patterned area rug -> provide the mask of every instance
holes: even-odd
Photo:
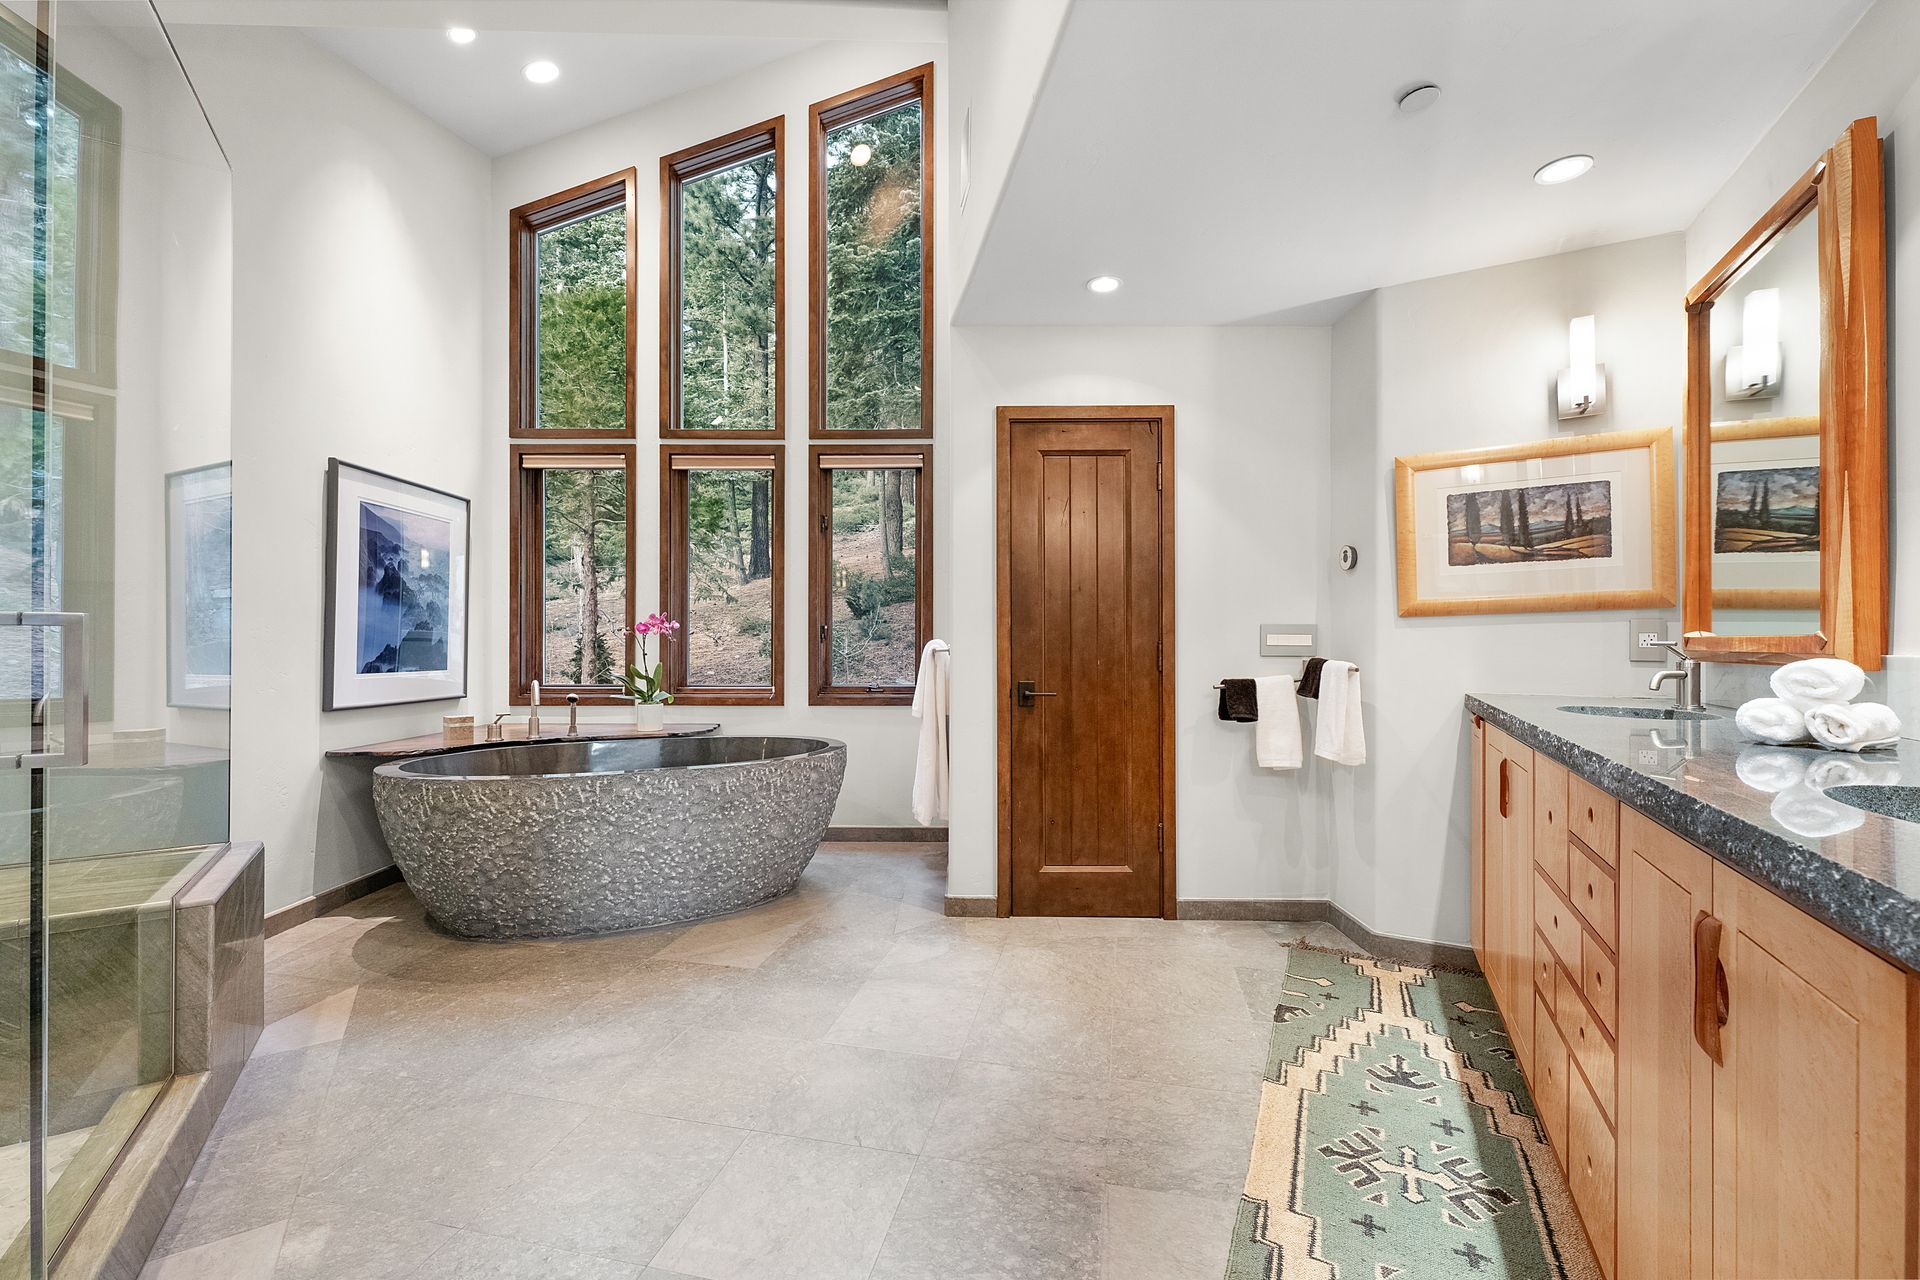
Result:
[[[1250,1169],[1231,1248],[1227,1280],[1430,1280],[1441,1277],[1517,1280],[1598,1280],[1599,1274],[1484,978],[1293,947],[1270,1045]]]

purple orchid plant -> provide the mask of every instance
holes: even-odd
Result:
[[[680,629],[681,624],[659,613],[653,613],[635,624],[634,630],[639,643],[639,663],[630,667],[623,681],[625,695],[639,704],[672,704],[675,696],[665,688],[664,669],[665,646]],[[662,659],[658,662],[650,662],[648,645],[650,637],[660,637]]]

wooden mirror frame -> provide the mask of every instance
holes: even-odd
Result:
[[[1868,670],[1879,670],[1888,644],[1886,297],[1884,205],[1881,143],[1874,117],[1858,119],[1688,293],[1684,466],[1685,518],[1684,646],[1690,655],[1708,661],[1777,664],[1818,655],[1845,658]],[[1712,378],[1709,323],[1714,299],[1811,206],[1815,208],[1821,303],[1821,386],[1820,631],[1802,635],[1718,635],[1711,630],[1713,511],[1711,486]]]

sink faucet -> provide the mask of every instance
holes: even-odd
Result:
[[[577,694],[568,694],[567,701],[569,714],[567,736],[572,737],[578,736],[578,730],[577,713],[580,700]]]
[[[1664,683],[1674,683],[1675,706],[1681,710],[1700,711],[1705,709],[1702,693],[1702,662],[1688,656],[1681,647],[1665,643],[1666,648],[1681,660],[1676,668],[1664,670],[1655,675],[1648,686],[1650,691],[1658,691]]]
[[[539,680],[531,681],[530,690],[530,698],[531,706],[528,722],[528,738],[530,742],[539,736],[540,728],[539,714],[541,699],[541,688]]]

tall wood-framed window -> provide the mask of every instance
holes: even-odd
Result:
[[[811,446],[809,493],[810,562],[809,577],[810,702],[814,704],[887,705],[911,703],[920,650],[932,635],[932,451],[929,445],[843,444]]]
[[[784,258],[779,241],[784,223],[784,117],[778,117],[666,156],[661,160],[660,420],[663,437],[737,439],[779,438],[784,432]]]
[[[594,440],[632,438],[635,433],[633,354],[635,347],[636,290],[634,272],[637,175],[631,168],[515,208],[510,215],[509,429],[513,439]]]
[[[933,67],[930,63],[812,105],[810,109],[809,260],[809,410],[811,434],[895,438],[927,436],[933,427],[934,223]]]
[[[668,681],[678,703],[694,705],[779,705],[783,702],[784,572],[783,506],[784,466],[782,447],[775,444],[664,444],[661,449],[661,598],[663,611],[683,624],[667,655]]]
[[[525,702],[533,681],[540,680],[544,698],[578,694],[586,705],[621,703],[620,681],[632,659],[634,604],[630,588],[635,552],[633,513],[635,462],[632,446],[544,443],[511,445],[511,551],[510,702]]]

